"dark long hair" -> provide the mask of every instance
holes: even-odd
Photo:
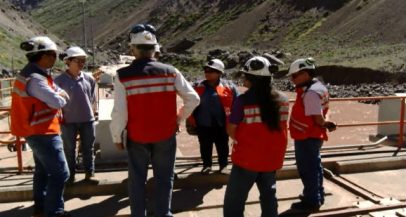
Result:
[[[261,120],[267,125],[270,130],[280,130],[280,114],[279,112],[280,106],[277,100],[277,93],[273,90],[271,82],[272,81],[271,77],[265,76],[256,76],[249,74],[245,74],[245,78],[250,81],[252,85],[250,89],[254,94],[257,102],[260,108]]]

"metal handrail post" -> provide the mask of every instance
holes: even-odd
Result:
[[[22,153],[22,144],[20,139],[21,138],[17,136],[16,139],[17,156],[18,166],[18,174],[22,174],[23,170]]]
[[[404,96],[401,100],[401,106],[400,116],[399,135],[399,139],[398,144],[399,148],[401,148],[403,144],[404,140],[403,138],[404,130],[404,119],[405,111],[404,113],[405,107],[405,98]]]

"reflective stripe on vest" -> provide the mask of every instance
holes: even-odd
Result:
[[[260,108],[257,106],[246,106],[244,109],[244,117],[243,122],[247,124],[258,123],[262,123],[260,111]],[[289,103],[287,102],[283,102],[285,103],[279,103],[280,107],[279,109],[280,117],[280,121],[287,121],[289,113]]]
[[[132,141],[140,143],[147,143],[163,141],[169,138],[175,134],[177,125],[177,108],[176,101],[175,78],[176,74],[160,74],[162,75],[136,76],[129,77],[120,80],[126,90],[128,117],[127,127],[128,131],[128,138]]]
[[[289,109],[289,104],[284,98],[284,102],[280,102],[280,130],[270,130],[266,124],[261,121],[259,105],[244,105],[244,118],[242,122],[237,125],[236,138],[237,143],[233,146],[232,153],[232,159],[233,163],[239,166],[253,171],[266,172],[278,170],[282,167],[287,145],[287,121],[286,121]]]
[[[57,111],[55,115],[55,110],[53,109],[46,109],[36,112],[34,112],[33,115],[32,119],[33,119],[30,123],[31,127],[32,126],[51,120],[56,117],[60,117],[59,113]]]
[[[146,78],[135,80],[126,81],[122,82],[125,88],[126,88],[127,96],[150,93],[167,92],[171,92],[175,91],[174,83],[175,81],[175,77],[153,77],[151,78]]]

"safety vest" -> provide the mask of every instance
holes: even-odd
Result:
[[[287,122],[289,111],[289,102],[287,96],[280,94],[278,99],[280,106],[279,113],[280,111],[280,130],[270,130],[266,124],[262,122],[259,105],[248,103],[249,99],[243,101],[244,117],[241,123],[239,123],[236,132],[236,144],[233,145],[232,152],[232,162],[241,167],[250,170],[260,172],[268,172],[277,170],[282,167],[287,145]]]
[[[234,98],[233,90],[231,84],[224,80],[220,79],[220,81],[219,85],[217,85],[215,89],[219,98],[225,113],[226,117],[226,124],[228,121],[228,116],[229,116],[231,112],[231,108]],[[200,97],[205,93],[206,87],[203,80],[196,85],[195,84],[194,88]],[[196,121],[192,114],[191,116],[189,116],[187,121],[193,125],[196,126]]]
[[[215,89],[219,97],[225,113],[227,118],[229,116],[231,112],[231,108],[233,101],[234,93],[233,95],[233,90],[231,84],[224,80],[220,79],[220,81],[219,85],[217,85]],[[200,82],[199,84],[194,87],[194,88],[199,95],[200,96],[204,95],[205,90],[206,86],[205,88],[204,82]]]
[[[319,96],[321,100],[322,114],[325,118],[329,108],[329,96],[327,88],[319,81],[316,80],[310,87],[302,87],[296,88],[296,94],[297,92],[296,100],[293,106],[289,124],[289,128],[291,137],[296,140],[301,140],[309,138],[314,138],[321,139],[327,141],[328,137],[326,131],[326,129],[321,127],[316,124],[311,116],[305,116],[305,109],[303,100],[304,96],[308,91],[312,91],[316,92]]]
[[[47,104],[36,98],[28,95],[26,88],[27,82],[34,76],[46,80],[49,86],[55,90],[55,86],[51,77],[46,77],[36,73],[34,73],[25,78],[22,74],[17,75],[13,87],[12,94],[11,113],[10,111],[11,123],[11,133],[16,136],[26,137],[33,135],[56,134],[60,134],[60,122],[61,114],[60,110],[49,107]]]
[[[175,134],[177,127],[177,111],[175,81],[176,75],[176,70],[174,67],[160,63],[152,59],[140,59],[135,61],[129,66],[118,70],[118,74],[120,81],[125,86],[128,112],[127,132],[128,138],[132,141],[140,143],[151,143],[166,140]]]

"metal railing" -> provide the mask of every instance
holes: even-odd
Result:
[[[375,97],[365,97],[343,98],[333,98],[329,101],[335,102],[348,101],[366,101],[383,100],[396,99],[400,100],[400,104],[399,119],[398,121],[380,121],[374,122],[352,123],[345,123],[339,124],[336,126],[340,127],[344,127],[365,126],[371,126],[376,125],[374,126],[382,125],[399,124],[399,130],[398,147],[398,151],[402,148],[404,141],[403,134],[404,136],[405,112],[405,100],[406,96],[379,96]]]
[[[0,101],[4,100],[5,93],[9,93],[5,95],[7,96],[10,96],[11,94],[13,82],[14,82],[15,78],[2,78],[4,79],[0,79]],[[7,87],[3,87],[4,84],[8,84]]]
[[[341,128],[342,127],[366,126],[374,126],[383,125],[398,124],[399,128],[398,149],[394,155],[395,155],[400,151],[402,147],[404,142],[403,135],[405,120],[404,122],[405,114],[405,102],[406,96],[379,96],[375,97],[365,97],[343,98],[334,98],[330,99],[331,102],[350,101],[355,101],[378,100],[399,99],[401,102],[399,114],[399,121],[384,121],[370,122],[348,123],[338,123],[337,126]],[[22,145],[25,141],[19,137],[15,137],[15,139],[10,141],[0,141],[0,143],[6,144],[15,143],[16,145],[17,155],[18,169],[18,173],[23,173],[22,156]],[[0,112],[10,112],[11,108],[9,107],[0,107]],[[11,131],[4,131],[0,133],[0,135],[5,134],[10,134],[11,136]],[[294,102],[294,100],[290,100],[290,102]]]

